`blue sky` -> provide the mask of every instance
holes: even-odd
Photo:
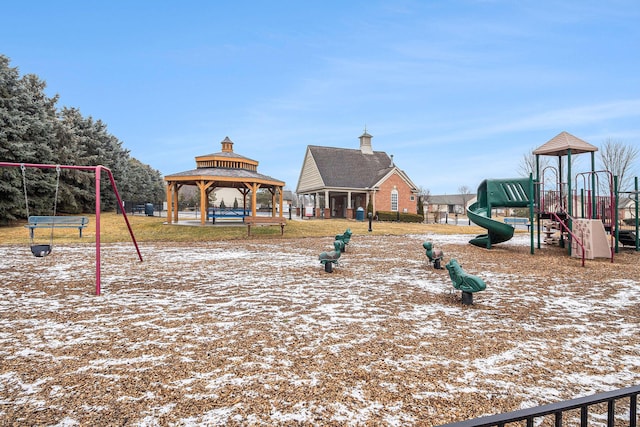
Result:
[[[287,188],[295,191],[307,144],[357,149],[364,128],[373,136],[373,149],[390,153],[415,184],[436,194],[455,194],[462,185],[474,191],[483,179],[519,177],[523,156],[564,130],[599,147],[607,138],[633,145],[640,144],[640,2],[636,0],[590,1],[501,0],[375,1],[117,1],[59,1],[10,2],[3,5],[0,50],[22,74],[34,73],[47,82],[48,95],[60,94],[59,106],[77,107],[83,115],[102,120],[134,157],[166,174],[194,168],[194,156],[220,151],[225,135],[234,140],[234,152],[259,161],[259,172],[287,182]]]

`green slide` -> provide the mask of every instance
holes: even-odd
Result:
[[[500,179],[484,180],[478,188],[477,201],[468,208],[467,213],[470,220],[480,227],[487,229],[488,233],[477,236],[468,242],[474,245],[490,249],[492,244],[496,244],[507,241],[513,237],[514,228],[510,225],[491,218],[491,212],[493,208],[504,207],[528,207],[531,199],[531,178],[517,178],[515,179]]]

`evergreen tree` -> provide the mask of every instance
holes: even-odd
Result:
[[[54,154],[51,149],[51,142],[54,137],[55,115],[55,105],[58,97],[50,98],[44,94],[45,83],[32,74],[19,78],[18,68],[10,68],[8,58],[0,55],[0,155],[3,160],[20,163],[51,163],[54,158]],[[0,223],[6,223],[26,216],[22,180],[20,169],[3,170],[0,188]],[[27,193],[29,197],[29,209],[31,214],[49,213],[52,208],[55,191],[55,173],[38,169],[26,168],[25,173],[27,180]]]
[[[142,163],[138,160],[134,158],[130,158],[128,162],[128,167],[126,173],[126,177],[118,183],[120,193],[123,199],[140,203],[145,202],[160,203],[163,199],[165,194],[163,181],[159,171],[155,170],[149,166]]]
[[[61,149],[66,161],[73,165],[96,166],[101,165],[110,169],[116,182],[125,181],[127,172],[129,157],[129,152],[122,148],[122,143],[116,138],[108,133],[105,125],[101,120],[95,121],[90,117],[86,118],[82,116],[79,110],[74,108],[64,108],[61,114],[61,124],[59,130],[58,146],[66,144],[65,148]],[[65,196],[72,193],[68,208],[77,208],[82,211],[87,212],[95,209],[95,177],[92,172],[76,171],[65,180]],[[101,185],[101,210],[107,210],[115,209],[116,199],[107,176],[102,176],[100,181]]]
[[[373,206],[371,198],[370,198],[368,203],[367,206],[367,216],[368,218],[369,214],[373,215]]]
[[[92,166],[86,158],[84,151],[89,139],[86,120],[82,116],[78,109],[64,107],[60,113],[57,129],[56,150],[60,155],[60,163],[79,166]],[[60,195],[63,212],[75,213],[95,211],[95,176],[91,171],[68,170],[62,175]]]
[[[6,161],[15,161],[22,155],[21,151],[24,145],[21,140],[21,127],[17,118],[19,110],[18,103],[19,94],[21,87],[18,70],[10,67],[8,58],[0,55],[0,159],[6,159]],[[24,199],[22,193],[22,184],[19,171],[12,168],[1,168],[0,173],[0,217],[4,224],[24,215]],[[22,208],[18,207],[22,204]]]
[[[83,117],[77,108],[65,108],[57,111],[58,96],[47,97],[44,92],[47,84],[34,75],[26,75],[20,78],[18,69],[10,66],[9,58],[0,54],[0,160],[16,163],[55,164],[91,166],[101,165],[110,169],[118,185],[145,201],[160,202],[164,199],[164,184],[158,171],[131,158],[128,151],[116,137],[108,133],[106,124],[101,121]],[[64,213],[94,212],[95,208],[95,177],[94,172],[63,168],[60,173],[57,212]],[[21,168],[0,168],[0,226],[26,217]],[[43,214],[48,215],[52,214],[56,185],[56,169],[25,168],[30,214]],[[101,207],[105,210],[115,208],[116,199],[108,177],[105,173],[101,178]]]

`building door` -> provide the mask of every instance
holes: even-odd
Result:
[[[331,199],[331,218],[344,218],[346,210],[346,196],[332,196]]]

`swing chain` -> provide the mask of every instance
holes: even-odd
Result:
[[[53,215],[54,217],[56,216],[57,204],[59,188],[60,178],[60,172],[61,170],[60,165],[56,165],[56,175],[57,173],[56,180],[56,185],[54,201]]]
[[[56,185],[54,201],[53,214],[54,221],[55,221],[57,209],[58,192],[59,188],[60,176],[60,172],[61,170],[60,165],[56,165]],[[51,227],[50,246],[53,247],[54,229],[54,224],[52,223]]]
[[[20,166],[20,168],[22,173],[23,183],[24,194],[25,200],[26,211],[27,219],[29,216],[29,206],[27,193],[26,176],[26,168],[23,162]]]
[[[29,212],[29,208],[27,187],[26,180],[27,182],[26,175],[26,168],[24,162],[20,166],[22,175],[23,187],[25,199],[26,213],[28,218],[30,216]],[[60,176],[61,169],[60,165],[56,165],[56,186],[54,199],[53,216],[56,217],[57,207],[57,202],[59,190]]]
[[[31,250],[34,255],[38,257],[42,257],[50,254],[53,246],[54,230],[54,224],[57,211],[57,202],[59,190],[60,174],[61,169],[60,165],[56,165],[56,186],[53,210],[53,220],[51,226],[50,240],[49,245],[34,245],[33,230],[31,233]],[[23,162],[20,167],[22,173],[23,185],[27,218],[30,216],[29,209],[29,205],[26,178],[26,167]]]

